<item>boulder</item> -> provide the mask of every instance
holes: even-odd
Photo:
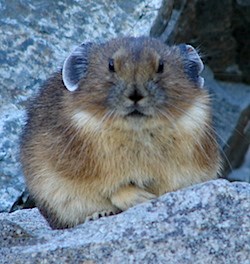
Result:
[[[158,263],[185,264],[194,263],[201,264],[208,263],[215,264],[234,263],[245,264],[249,263],[250,255],[250,184],[237,182],[231,183],[225,180],[216,180],[194,186],[167,194],[159,198],[132,208],[118,215],[102,218],[98,220],[82,224],[72,229],[60,230],[51,230],[37,209],[20,210],[10,214],[6,213],[0,214],[0,263],[73,263]]]
[[[205,62],[213,69],[216,78],[229,81],[242,81],[250,83],[250,52],[249,48],[250,42],[250,2],[247,0],[223,0],[219,1],[213,0],[208,1],[200,0],[189,1],[185,0],[179,0],[171,1],[163,1],[158,16],[153,25],[150,32],[151,36],[158,37],[169,43],[174,43],[187,42],[199,48],[204,55]]]

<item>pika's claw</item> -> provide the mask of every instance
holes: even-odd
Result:
[[[116,210],[118,211],[109,211],[95,212],[93,215],[86,217],[85,222],[89,222],[90,221],[96,220],[102,217],[114,215],[120,212],[120,210]]]

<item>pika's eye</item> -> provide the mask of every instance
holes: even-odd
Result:
[[[109,69],[111,72],[115,72],[114,61],[115,60],[111,58],[110,60],[109,58]]]
[[[157,73],[162,73],[164,69],[164,62],[161,60],[159,60],[159,65],[158,66]]]

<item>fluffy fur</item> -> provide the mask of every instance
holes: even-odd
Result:
[[[53,228],[62,228],[71,227],[90,219],[117,213],[137,204],[174,190],[215,178],[220,168],[220,161],[217,145],[211,125],[211,119],[209,98],[206,91],[190,80],[184,68],[188,66],[177,46],[169,47],[157,40],[148,38],[125,38],[112,40],[104,44],[92,44],[88,46],[88,58],[84,66],[85,72],[82,79],[74,84],[74,78],[69,78],[75,91],[67,91],[62,78],[67,78],[58,73],[48,80],[28,109],[28,120],[23,134],[21,148],[21,158],[28,187],[39,208]],[[161,73],[158,69],[161,59],[165,65]],[[109,66],[110,57],[114,62],[114,72]]]

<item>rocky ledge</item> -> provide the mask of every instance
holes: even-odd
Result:
[[[91,1],[68,0],[64,1],[47,1],[17,0],[0,2],[1,41],[0,60],[0,77],[2,81],[0,95],[0,212],[8,212],[24,207],[28,194],[24,192],[25,185],[18,160],[18,139],[25,119],[25,106],[29,97],[35,93],[42,82],[61,65],[64,58],[73,47],[83,41],[90,40],[103,40],[122,35],[150,35],[159,37],[167,43],[175,43],[186,42],[200,48],[204,60],[208,66],[203,73],[206,87],[211,93],[213,98],[214,120],[220,144],[226,155],[224,176],[231,180],[244,180],[250,182],[250,98],[249,73],[249,42],[250,0],[210,1],[196,0],[192,1],[182,0],[173,0]],[[0,213],[0,263],[156,263],[184,263],[249,264],[250,254],[250,183],[230,183],[224,180],[217,180],[167,194],[156,200],[138,206],[118,215],[83,224],[69,230],[51,230],[37,209],[21,210],[11,213]],[[231,80],[245,83],[230,83]],[[217,77],[228,82],[217,81]],[[232,173],[227,177],[228,172],[233,169]]]
[[[250,257],[250,183],[230,183],[225,180],[216,180],[167,194],[155,200],[137,206],[115,216],[105,217],[95,221],[83,224],[71,229],[61,230],[51,230],[37,209],[20,210],[10,214],[6,213],[0,214],[0,237],[0,263],[92,263],[183,263],[198,263],[223,264],[227,263],[248,264]]]

